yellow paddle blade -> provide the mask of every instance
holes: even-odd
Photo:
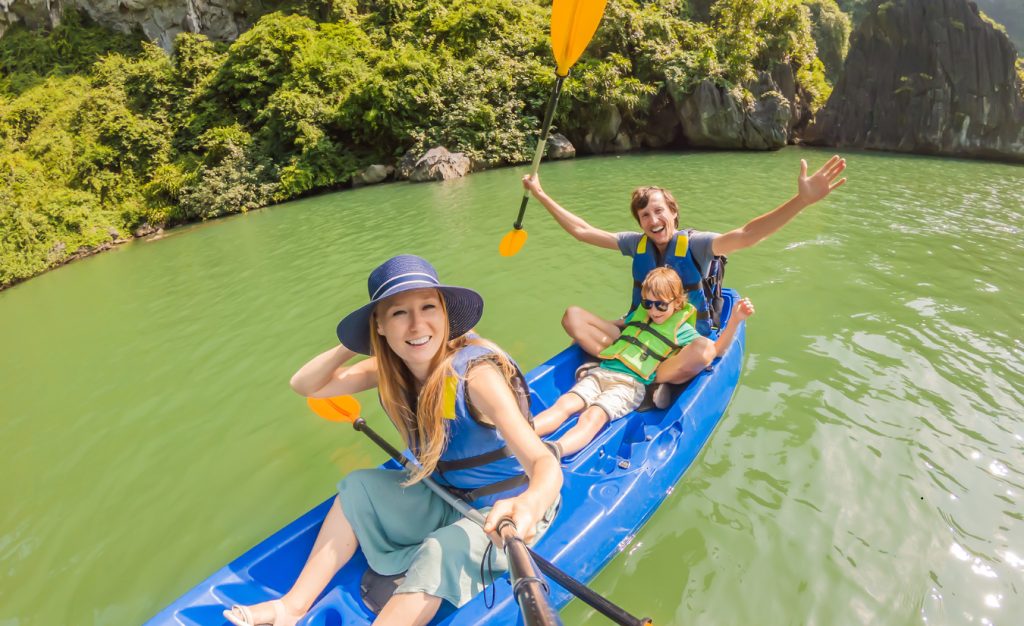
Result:
[[[501,241],[499,248],[500,255],[504,257],[510,257],[518,253],[525,243],[528,236],[525,230],[519,229],[515,229],[505,235]]]
[[[332,421],[339,422],[354,422],[359,416],[360,406],[357,400],[350,396],[340,396],[338,397],[324,399],[308,398],[308,404],[313,411],[322,418]]]
[[[557,72],[559,76],[567,76],[572,65],[576,62],[591,40],[601,20],[607,0],[554,0],[551,21],[551,36],[553,52],[557,63]]]

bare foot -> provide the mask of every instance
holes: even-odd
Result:
[[[246,607],[252,619],[252,624],[257,625],[292,626],[303,616],[290,613],[284,602],[280,600],[274,600]],[[229,616],[234,617],[237,624],[248,624],[246,614],[239,606],[230,610],[224,611],[224,616],[230,620]]]

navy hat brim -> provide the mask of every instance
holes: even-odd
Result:
[[[343,345],[354,352],[366,355],[371,355],[370,329],[369,325],[372,312],[381,300],[405,291],[428,288],[438,289],[443,295],[449,323],[449,339],[460,337],[472,330],[482,317],[484,302],[479,293],[467,288],[443,285],[410,284],[405,288],[400,287],[384,296],[372,301],[349,314],[337,326],[337,337]]]

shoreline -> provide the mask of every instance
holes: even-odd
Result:
[[[165,229],[160,227],[146,235],[121,238],[102,243],[81,253],[77,252],[35,274],[0,286],[0,293],[35,278],[74,263],[120,247],[129,243],[141,241],[148,243],[179,235],[207,224],[213,224],[258,211],[272,208],[286,203],[328,194],[401,183],[419,185],[409,180],[397,180],[390,178],[380,182],[353,187],[350,183],[337,187],[325,187],[247,211],[225,215],[213,218],[182,223]],[[1024,160],[998,159],[975,156],[929,154],[868,148],[825,146],[798,142],[785,147],[806,148],[824,150],[832,149],[848,153],[861,153],[929,158],[977,163],[992,163],[1024,167]],[[728,150],[692,148],[671,150],[639,149],[619,153],[591,154],[563,159],[544,159],[543,163],[557,160],[564,161],[582,159],[618,157],[645,154],[675,154],[737,152],[754,153],[772,153],[778,151]],[[483,172],[529,165],[529,162],[509,163],[468,171],[462,178]],[[429,184],[445,181],[423,181]]]

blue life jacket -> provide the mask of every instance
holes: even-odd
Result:
[[[689,231],[680,230],[675,233],[667,246],[661,266],[673,268],[680,277],[689,302],[697,311],[695,327],[702,336],[711,335],[712,325],[710,307],[703,288],[703,279],[700,269],[689,252]],[[632,271],[633,279],[632,303],[629,312],[635,311],[639,307],[642,297],[642,284],[648,273],[659,266],[656,262],[656,246],[652,244],[648,245],[648,237],[644,234],[639,241],[633,257]]]
[[[490,506],[499,500],[513,497],[525,491],[529,483],[529,477],[507,446],[501,434],[495,426],[483,422],[466,392],[466,374],[472,366],[493,353],[489,347],[470,344],[460,350],[453,359],[452,366],[455,376],[447,376],[444,403],[444,421],[447,431],[448,442],[440,457],[432,477],[475,508]],[[513,379],[513,389],[523,416],[532,425],[529,390],[525,378],[512,358],[505,355],[516,366],[516,375]]]

